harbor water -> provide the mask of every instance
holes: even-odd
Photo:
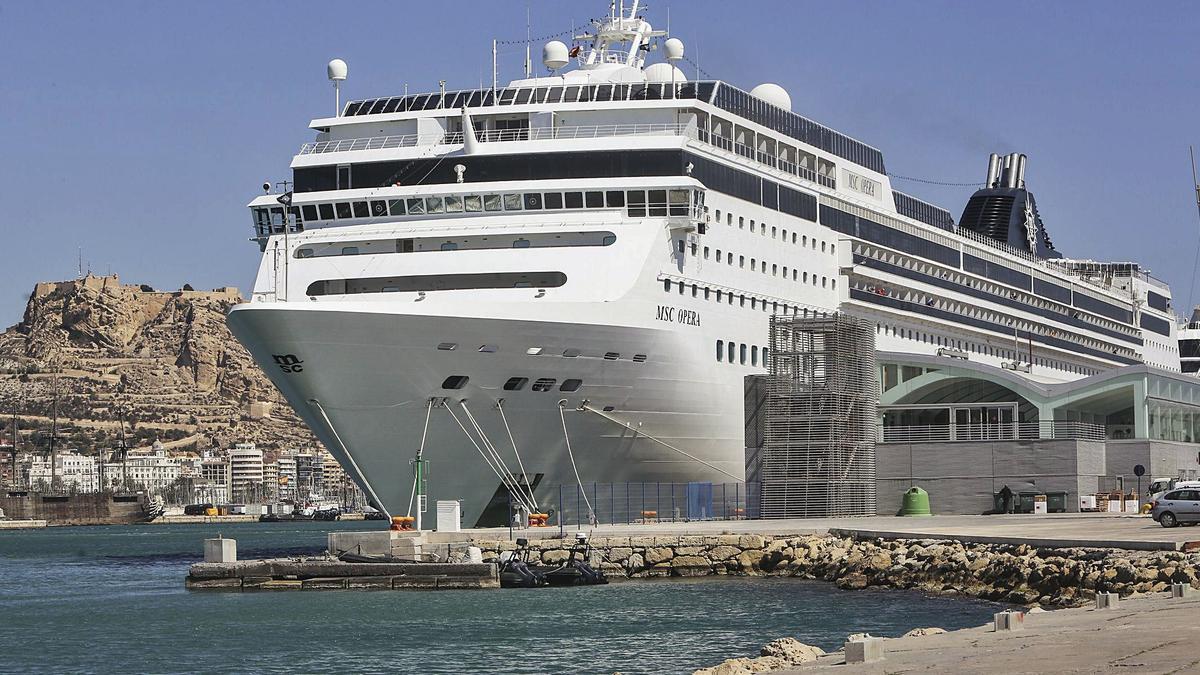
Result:
[[[984,624],[999,606],[992,603],[887,590],[841,591],[826,583],[774,578],[715,578],[643,581],[582,588],[465,591],[188,592],[182,584],[189,565],[201,559],[202,539],[219,534],[237,539],[240,558],[320,553],[330,529],[364,530],[376,523],[309,522],[54,528],[0,533],[0,672],[282,672],[381,671],[425,673],[661,673],[686,672],[736,656],[753,656],[764,642],[787,635],[828,650],[838,648],[849,632],[895,637],[914,627],[935,626],[950,629]]]

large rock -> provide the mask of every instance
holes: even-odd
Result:
[[[734,546],[719,545],[713,548],[709,553],[710,558],[714,560],[721,561],[727,560],[740,554],[741,550]]]
[[[693,675],[748,675],[754,673],[768,672],[786,669],[790,664],[781,658],[769,656],[754,658],[743,658],[728,659],[719,665],[694,671]]]
[[[656,547],[647,549],[644,557],[647,564],[653,565],[671,560],[674,555],[673,549],[667,547]]]
[[[671,561],[671,568],[676,575],[685,577],[694,576],[704,576],[709,574],[712,570],[712,566],[708,559],[701,556],[676,556]]]
[[[790,665],[796,665],[815,660],[826,653],[821,648],[803,643],[791,637],[775,639],[763,646],[760,651],[761,656],[768,657],[777,657],[783,659]]]

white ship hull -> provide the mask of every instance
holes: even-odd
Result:
[[[420,443],[429,400],[446,398],[432,409],[426,441],[429,500],[461,499],[464,525],[474,525],[501,482],[483,459],[468,411],[514,475],[540,476],[535,494],[543,509],[557,509],[558,485],[575,486],[559,409],[560,400],[580,477],[585,483],[731,481],[744,475],[742,408],[742,367],[697,367],[702,340],[681,338],[672,328],[455,316],[421,316],[374,304],[357,308],[258,303],[236,307],[229,316],[229,327],[263,365],[287,399],[354,478],[392,515],[407,514],[412,488],[412,460]],[[510,377],[554,378],[552,391],[506,391],[501,387]],[[443,380],[452,375],[468,375],[469,382],[460,390],[443,390]],[[294,355],[300,362],[285,372],[275,361],[276,355]],[[584,381],[576,392],[562,393],[558,386],[569,377]],[[584,357],[563,358],[563,345],[580,349]],[[579,409],[586,399],[593,408],[616,407],[606,414]],[[634,353],[656,355],[641,364],[628,358]],[[596,355],[611,351],[623,354],[620,360],[606,360]],[[520,455],[519,463],[504,424],[505,417]],[[439,343],[456,342],[453,351],[438,350]],[[540,356],[525,353],[535,345],[544,348]],[[497,347],[495,352],[477,351],[484,344]],[[323,408],[338,437],[320,414]],[[664,444],[685,450],[693,460]]]

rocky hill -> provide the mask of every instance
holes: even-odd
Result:
[[[38,284],[30,297],[22,320],[0,335],[0,426],[6,443],[11,416],[16,412],[25,441],[44,446],[56,388],[59,393],[58,413],[64,446],[99,451],[115,442],[119,405],[127,410],[126,417],[138,446],[160,441],[171,447],[200,449],[247,441],[269,448],[312,446],[317,443],[245,350],[228,331],[224,317],[229,308],[243,300],[236,288],[162,292],[143,285],[122,285],[116,276],[87,276],[76,280]]]

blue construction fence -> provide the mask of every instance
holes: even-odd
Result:
[[[561,485],[550,495],[554,503],[542,504],[543,509],[554,508],[549,525],[583,527],[589,525],[589,502],[597,524],[634,524],[639,523],[753,519],[759,517],[758,499],[759,487],[757,483],[719,483],[699,482],[677,483],[655,482],[628,482],[624,483],[585,483],[581,485]]]

